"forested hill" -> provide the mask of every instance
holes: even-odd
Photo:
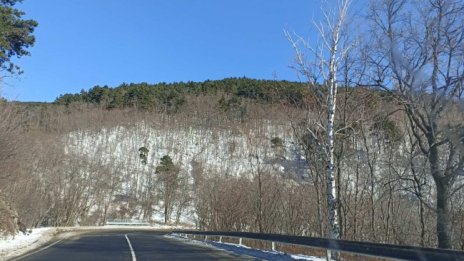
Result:
[[[54,103],[62,105],[69,105],[73,103],[88,103],[97,105],[108,109],[117,108],[136,107],[140,109],[152,109],[158,107],[166,108],[171,111],[177,110],[185,101],[186,95],[196,95],[223,94],[237,98],[245,98],[255,100],[259,102],[270,103],[278,101],[286,100],[295,105],[302,105],[304,96],[307,91],[307,86],[305,83],[285,81],[267,80],[259,80],[247,78],[228,78],[221,80],[209,80],[202,82],[183,82],[148,84],[150,83],[125,83],[113,88],[106,86],[95,86],[87,91],[83,90],[77,94],[67,94],[61,95],[56,99]]]

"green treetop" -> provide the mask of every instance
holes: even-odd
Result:
[[[18,58],[22,56],[29,55],[29,53],[26,49],[32,46],[35,42],[35,38],[32,34],[35,28],[39,24],[35,21],[22,19],[22,17],[25,13],[13,7],[16,3],[23,1],[21,0],[0,0],[0,70],[10,73],[22,73],[19,67],[10,60],[14,57]]]

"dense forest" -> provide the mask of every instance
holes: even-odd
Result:
[[[244,98],[257,101],[263,103],[272,103],[279,102],[285,99],[290,103],[296,106],[301,106],[305,97],[308,92],[307,84],[296,82],[264,80],[257,80],[244,77],[242,78],[229,78],[221,80],[198,82],[160,83],[156,84],[140,83],[122,84],[114,88],[110,88],[107,86],[95,86],[87,91],[83,90],[78,94],[64,94],[57,98],[54,103],[68,106],[73,103],[83,103],[92,104],[106,109],[121,108],[138,108],[144,110],[162,109],[168,112],[175,112],[185,101],[185,95],[200,95],[221,94],[230,98],[227,100],[222,100],[221,105],[225,108],[232,105],[240,100],[237,98]]]

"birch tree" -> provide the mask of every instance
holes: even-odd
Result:
[[[324,154],[326,165],[326,192],[328,219],[328,234],[330,239],[339,239],[340,235],[339,214],[337,209],[338,201],[336,190],[335,167],[335,158],[334,151],[336,130],[335,125],[337,98],[339,83],[337,77],[340,73],[341,62],[347,55],[352,45],[347,34],[347,23],[350,0],[340,0],[335,9],[331,8],[329,2],[323,1],[322,13],[323,17],[321,22],[314,24],[319,34],[320,41],[314,45],[293,33],[286,32],[286,35],[293,47],[296,53],[296,68],[298,72],[307,78],[318,107],[325,109],[318,113],[317,121],[310,123],[316,127],[308,126],[307,131],[313,140]],[[328,259],[339,260],[339,252],[328,251],[327,256]],[[309,51],[309,59],[306,51],[300,47],[303,47]]]

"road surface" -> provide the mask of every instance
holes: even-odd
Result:
[[[96,232],[84,234],[60,241],[44,249],[40,249],[13,260],[30,261],[60,260],[73,261],[91,260],[126,261],[159,260],[256,260],[248,256],[238,255],[208,247],[189,244],[173,239],[162,237],[167,232],[122,232]]]

